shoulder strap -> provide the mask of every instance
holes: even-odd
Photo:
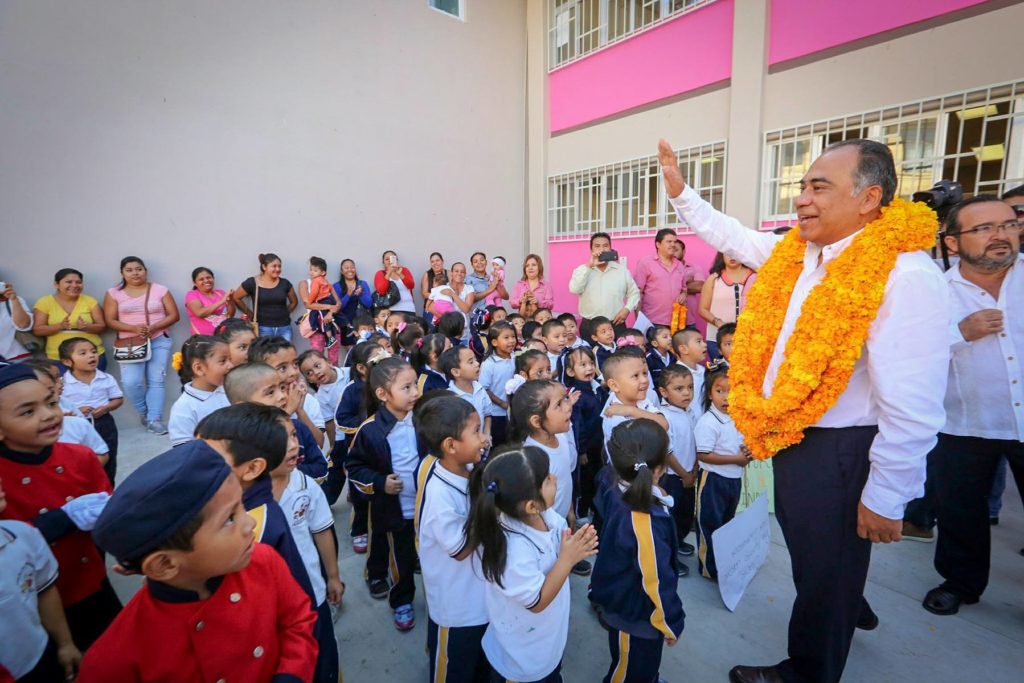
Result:
[[[150,322],[148,307],[148,302],[150,297],[151,287],[151,283],[147,283],[147,287],[144,302],[144,310],[146,325],[148,329]]]
[[[258,325],[258,303],[259,285],[257,277],[253,277],[254,287],[253,321],[252,319],[253,324]]]

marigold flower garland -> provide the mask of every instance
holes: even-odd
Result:
[[[687,309],[685,305],[677,302],[673,304],[673,309],[670,324],[670,333],[673,334],[680,329],[685,328],[687,315]]]
[[[867,225],[826,269],[822,281],[812,289],[803,305],[794,330],[785,344],[784,357],[769,397],[763,395],[764,380],[795,285],[802,271],[806,244],[795,228],[776,246],[761,270],[738,320],[731,367],[730,413],[756,459],[771,459],[779,450],[802,441],[804,430],[821,419],[846,388],[881,303],[888,278],[899,253],[927,249],[934,245],[937,227],[936,214],[922,204],[897,199],[882,209],[882,216]]]

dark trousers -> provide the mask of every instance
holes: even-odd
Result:
[[[314,634],[318,644],[319,650],[313,678],[314,683],[337,683],[339,679],[339,661],[337,644],[330,606],[326,600],[317,607],[317,620],[314,627]]]
[[[869,451],[878,429],[872,426],[829,429],[807,428],[802,442],[781,451],[773,460],[776,514],[789,550],[796,593],[788,630],[788,658],[777,666],[784,681],[831,683],[839,681],[845,665],[854,631],[863,605],[863,596],[872,543],[857,536],[857,514],[859,501],[869,473]]]
[[[492,670],[483,651],[481,643],[487,624],[464,627],[441,627],[428,617],[427,630],[427,648],[430,660],[430,668],[429,679],[430,683],[486,683],[491,679]]]
[[[339,459],[332,453],[331,459],[332,463],[329,469],[325,481],[320,485],[328,501],[329,505],[333,506],[338,499],[345,485],[347,477],[343,465]]]
[[[549,675],[535,681],[511,681],[502,676],[498,672],[493,671],[490,679],[492,683],[562,683],[563,680],[560,673],[561,667],[561,661]]]
[[[349,490],[352,509],[350,525],[350,533],[352,537],[368,534],[369,522],[369,499],[364,495],[350,486]]]
[[[590,515],[592,510],[597,487],[596,478],[602,466],[602,443],[597,443],[585,453],[586,459],[585,463],[581,461],[576,470],[579,482],[577,507],[576,505],[577,517]]]
[[[57,655],[57,648],[52,638],[48,642],[39,660],[31,671],[17,679],[17,683],[58,683],[65,680],[64,668],[60,665]]]
[[[397,530],[385,532],[374,529],[370,529],[369,549],[366,567],[367,579],[373,581],[380,579],[386,579],[390,582],[389,605],[394,608],[412,603],[415,593],[414,570],[416,563],[415,533],[413,520],[403,520],[403,525]]]
[[[491,427],[492,449],[507,442],[507,428],[508,420],[507,416],[491,416]]]
[[[991,546],[988,500],[1000,458],[1006,457],[1018,486],[1024,492],[1024,442],[955,436],[939,433],[937,447],[933,452],[935,497],[938,516],[938,534],[934,564],[937,571],[945,580],[942,587],[968,599],[979,599],[988,584]]]
[[[106,413],[93,421],[93,426],[107,445],[109,450],[108,460],[104,469],[112,485],[115,479],[117,464],[118,440],[118,432],[114,418],[112,414]]]
[[[104,579],[98,591],[87,597],[71,605],[65,607],[66,617],[73,640],[78,649],[83,652],[97,640],[121,611],[122,605],[117,595],[108,579]]]
[[[680,544],[684,542],[686,537],[692,529],[695,516],[696,488],[692,487],[688,488],[683,485],[682,479],[677,476],[666,475],[661,478],[660,486],[673,498],[674,504],[671,513],[675,522],[677,539]]]
[[[698,474],[698,481],[696,493],[696,511],[699,571],[706,578],[717,579],[717,568],[714,556],[712,533],[734,517],[741,496],[742,482],[741,478],[728,478],[713,472],[701,469]]]
[[[608,671],[603,679],[603,683],[658,683],[660,664],[662,657],[664,639],[640,638],[618,630],[608,630],[609,648],[612,660]]]

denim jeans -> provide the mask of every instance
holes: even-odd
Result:
[[[123,391],[140,416],[144,416],[147,422],[162,419],[165,399],[165,377],[172,346],[172,341],[169,336],[163,335],[151,340],[151,357],[146,363],[120,363],[121,380]]]
[[[279,336],[284,337],[287,341],[292,341],[292,329],[291,325],[277,326],[271,326],[259,325],[259,336]]]

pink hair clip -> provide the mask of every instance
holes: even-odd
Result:
[[[396,327],[396,333],[400,333],[409,325],[404,321],[399,323]]]
[[[618,347],[631,346],[637,346],[638,344],[633,336],[624,336],[620,337],[616,340],[616,344]]]
[[[423,344],[423,339],[422,337],[418,339],[417,339],[415,343],[416,348],[422,348]]]

